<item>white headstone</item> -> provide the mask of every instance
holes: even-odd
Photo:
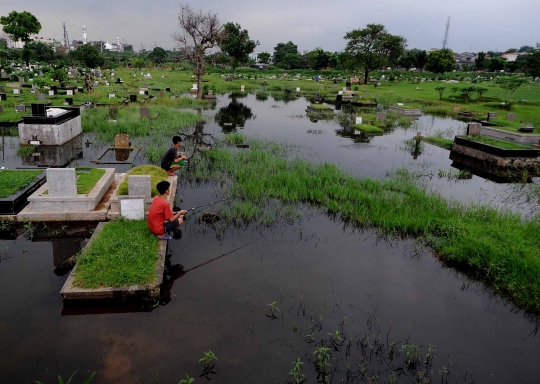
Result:
[[[48,168],[46,171],[46,175],[48,192],[48,196],[53,197],[76,197],[77,193],[76,179],[75,168]]]
[[[296,92],[300,92],[300,87],[297,87],[296,90]]]
[[[140,220],[144,219],[144,212],[145,204],[143,198],[137,199],[124,199],[120,198],[120,212],[122,217],[129,219],[136,220]]]
[[[193,89],[198,89],[198,88],[197,84],[193,84],[192,90]]]
[[[245,86],[243,85],[241,85],[241,91],[244,92],[245,90]]]
[[[362,124],[363,118],[360,116],[356,116],[355,123],[356,124]]]
[[[340,95],[343,95],[343,91],[338,91],[339,96]]]
[[[117,97],[116,96],[116,94],[112,93],[114,94],[110,94],[108,95],[109,99]]]
[[[139,94],[144,95],[145,93],[145,91],[141,90],[139,90]]]
[[[21,93],[20,89],[16,88],[13,90],[14,95],[15,94],[20,94]]]
[[[73,90],[67,90],[67,94],[68,96],[72,96],[73,94]]]
[[[54,96],[54,91],[51,90],[47,93],[51,96]]]

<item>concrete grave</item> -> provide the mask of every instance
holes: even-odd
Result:
[[[56,93],[52,90],[49,90],[48,92],[49,96],[54,96],[55,94]]]
[[[68,96],[72,96],[74,92],[72,91],[74,90],[67,90],[66,93]]]
[[[40,101],[45,101],[46,99],[46,95],[43,93],[38,93],[37,98]]]
[[[151,175],[128,175],[128,194],[131,196],[142,196],[148,199],[151,197]]]
[[[51,197],[75,197],[77,194],[76,179],[75,168],[48,168],[46,172],[48,188],[48,195]]]
[[[355,119],[355,124],[362,124],[363,118],[360,116],[356,116]]]
[[[13,93],[18,95],[22,93],[21,89],[17,88],[15,88],[14,90],[13,88]]]
[[[467,135],[474,136],[481,136],[482,132],[482,124],[480,123],[469,123],[467,127]]]
[[[376,121],[384,121],[386,118],[386,112],[377,112],[376,115]]]
[[[117,97],[116,96],[116,94],[112,93],[114,94],[110,94],[108,95],[109,99]]]
[[[60,108],[47,108],[46,112],[46,116],[32,117],[23,117],[23,123],[18,125],[19,131],[19,139],[21,144],[26,144],[32,140],[40,141],[42,145],[61,145],[74,138],[82,133],[81,117],[78,109],[67,110]]]
[[[19,113],[25,113],[26,111],[26,109],[25,105],[21,104],[22,105],[15,105],[15,111]]]
[[[515,121],[516,117],[516,114],[514,113],[509,113],[508,115],[507,113],[506,120],[511,121]]]
[[[6,101],[7,99],[7,94],[3,93],[0,93],[0,101]]]
[[[25,78],[23,77],[19,77],[18,80],[19,83],[24,83],[25,82]]]

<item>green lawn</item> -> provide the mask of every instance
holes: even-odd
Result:
[[[470,136],[466,136],[467,139],[470,140],[490,145],[500,148],[505,149],[532,149],[532,147],[530,146],[520,144],[491,138],[486,137]]]
[[[77,259],[77,267],[74,285],[83,288],[117,287],[151,283],[155,278],[156,263],[158,258],[158,240],[148,229],[146,221],[117,220],[108,223],[90,246],[84,249]]]
[[[383,130],[379,128],[369,124],[356,124],[352,126],[355,128],[355,129],[365,133],[372,134],[380,134],[384,132]]]
[[[141,166],[135,167],[128,171],[125,179],[123,180],[118,189],[118,195],[128,195],[128,175],[150,175],[151,177],[152,196],[160,195],[156,188],[157,183],[168,180],[168,172],[159,167],[151,165],[145,165]]]
[[[20,170],[22,171],[14,170],[0,170],[0,198],[5,198],[10,196],[16,192],[26,187],[34,181],[37,180],[37,176],[43,172],[42,170]]]
[[[426,142],[446,149],[451,149],[453,143],[453,139],[447,139],[439,137],[433,136],[429,136],[422,139]]]

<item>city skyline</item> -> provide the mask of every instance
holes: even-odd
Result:
[[[200,9],[217,13],[222,23],[235,22],[248,30],[251,38],[260,42],[255,51],[271,53],[278,43],[291,41],[298,46],[299,51],[309,51],[319,46],[328,51],[341,51],[345,46],[344,34],[354,29],[362,29],[368,24],[383,24],[391,34],[404,36],[408,41],[408,49],[415,48],[423,49],[442,48],[447,18],[451,17],[448,45],[455,52],[501,51],[526,45],[534,46],[540,39],[540,33],[534,28],[535,16],[540,9],[540,4],[531,0],[517,0],[509,4],[494,4],[485,0],[478,0],[473,3],[462,0],[457,0],[449,4],[436,4],[423,0],[418,0],[411,4],[396,4],[391,0],[382,0],[375,3],[361,0],[330,4],[319,0],[287,2],[276,0],[270,4],[264,3],[258,4],[244,0],[224,0],[217,3],[207,0],[201,0],[190,5],[196,10]],[[32,12],[43,26],[38,36],[63,41],[63,21],[66,25],[70,40],[83,40],[83,24],[87,29],[87,41],[107,41],[114,44],[118,37],[134,47],[135,52],[142,49],[151,50],[155,46],[173,50],[176,46],[171,34],[179,30],[177,17],[181,3],[166,0],[161,1],[150,10],[147,2],[137,0],[129,1],[121,0],[111,3],[98,0],[91,3],[67,3],[56,0],[50,0],[45,3],[26,0],[15,1],[7,0],[0,8],[0,15],[6,15],[13,10]]]

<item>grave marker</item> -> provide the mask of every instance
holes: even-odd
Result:
[[[115,96],[117,95],[113,93],[108,95],[109,99],[117,97]]]
[[[141,116],[149,119],[150,117],[150,109],[148,108],[140,108],[140,112]]]
[[[508,115],[507,113],[506,120],[511,121],[515,121],[516,117],[515,113],[509,113]]]
[[[362,124],[363,118],[360,116],[356,116],[355,119],[355,124]]]
[[[0,96],[0,101],[6,101],[7,99],[7,94],[3,93],[1,93]]]
[[[245,86],[243,85],[241,85],[241,92],[244,92],[245,90]]]
[[[467,127],[467,135],[474,136],[481,136],[482,128],[482,124],[480,123],[469,123]]]
[[[67,90],[66,93],[68,96],[72,96],[73,94],[73,90]]]
[[[133,220],[140,220],[144,219],[145,209],[145,205],[144,198],[140,197],[130,196],[119,196],[120,214],[123,217]]]
[[[15,109],[17,113],[21,113],[22,111],[22,113],[26,112],[26,110],[25,105],[21,104],[22,105],[15,105]]]
[[[19,95],[22,93],[20,89],[16,88],[14,90],[13,88],[13,93]]]
[[[493,112],[489,112],[487,117],[487,121],[491,121],[492,120],[497,119],[498,115],[498,114]]]
[[[384,121],[386,118],[386,112],[382,111],[384,112],[377,112],[376,115],[376,121]]]
[[[53,197],[76,197],[77,195],[76,176],[74,168],[48,168],[46,171],[47,184],[48,190],[48,196]]]
[[[48,94],[50,95],[48,96],[54,96],[54,94],[55,94],[53,90],[49,90]]]
[[[116,134],[114,138],[114,147],[117,148],[129,148],[129,135],[125,134]]]
[[[43,93],[38,93],[38,95],[37,99],[40,101],[45,101],[46,99],[46,95]]]

